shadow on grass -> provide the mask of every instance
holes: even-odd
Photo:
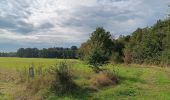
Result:
[[[92,88],[88,87],[84,88],[86,87],[83,88],[78,86],[73,89],[73,90],[62,93],[57,93],[55,92],[56,97],[57,95],[56,99],[58,97],[62,99],[62,98],[66,98],[66,97],[70,98],[74,100],[89,100],[90,97],[92,97],[91,93],[93,93],[97,91],[98,90],[96,90]]]
[[[76,99],[80,99],[83,100],[81,99],[86,100],[91,97],[91,93],[95,93],[93,92],[98,91],[91,88],[87,88],[89,87],[84,88],[78,87],[75,91],[71,93],[71,97],[72,97]]]

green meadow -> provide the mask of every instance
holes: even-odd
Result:
[[[44,89],[32,94],[31,95],[35,98],[33,99],[38,100],[38,97],[43,96],[43,100],[170,100],[170,68],[162,67],[150,66],[140,65],[136,65],[130,64],[132,65],[118,64],[109,64],[104,66],[110,70],[114,70],[119,78],[119,83],[115,85],[106,87],[100,88],[95,91],[82,91],[77,95],[71,95],[57,96],[52,92],[48,89],[44,90]],[[62,61],[64,61],[60,59],[30,58],[0,58],[0,100],[20,100],[19,96],[15,97],[17,93],[17,95],[22,94],[24,88],[25,90],[25,85],[17,82],[18,73],[17,70],[23,70],[33,64],[36,67],[40,67],[44,68],[44,70],[57,63]],[[81,87],[86,87],[89,83],[90,85],[89,77],[93,76],[94,72],[88,66],[88,65],[83,62],[79,60],[72,60],[68,59],[67,62],[71,64],[74,70],[74,81]],[[24,100],[28,100],[26,97]]]

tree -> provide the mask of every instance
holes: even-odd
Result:
[[[91,43],[91,47],[94,48],[98,48],[102,50],[104,50],[102,51],[106,54],[111,54],[113,49],[113,46],[112,37],[110,33],[111,32],[106,32],[104,28],[100,27],[96,28],[96,32],[95,30],[91,35],[90,39]]]
[[[80,56],[81,54],[81,59],[86,60],[88,64],[92,65],[91,66],[95,72],[99,72],[101,70],[100,68],[102,65],[107,63],[110,58],[111,54],[112,54],[113,46],[112,38],[110,32],[106,32],[104,28],[100,27],[98,27],[91,35],[89,40],[81,45],[79,53]]]
[[[24,48],[20,48],[19,50],[18,48],[17,55],[19,57],[23,57],[24,55]]]

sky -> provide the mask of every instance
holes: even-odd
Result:
[[[82,42],[85,42],[89,37],[92,32],[98,27],[104,27],[106,30],[111,32],[114,37],[118,37],[120,35],[126,35],[130,34],[134,31],[139,27],[144,27],[153,25],[159,19],[165,19],[170,11],[167,4],[170,4],[170,0],[0,0],[0,52],[8,52],[15,51],[19,48],[34,47],[40,48],[53,47],[69,47],[73,45],[80,46]]]

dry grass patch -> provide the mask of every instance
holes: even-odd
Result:
[[[93,87],[99,87],[97,88],[104,87],[114,85],[116,85],[118,83],[118,79],[116,75],[109,71],[102,71],[94,75],[92,79],[91,78],[91,83]]]

